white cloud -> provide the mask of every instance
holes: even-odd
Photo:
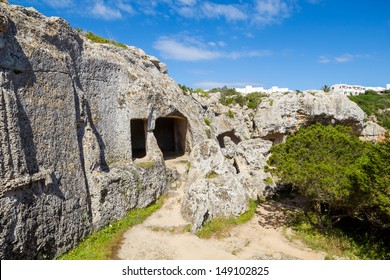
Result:
[[[188,42],[180,42],[174,38],[164,37],[160,37],[154,44],[154,48],[160,51],[162,57],[166,59],[178,60],[183,61],[189,61],[210,60],[215,59],[221,57],[221,54],[217,51],[210,51],[205,48],[188,44]]]
[[[178,0],[179,3],[183,5],[192,6],[194,6],[197,2],[197,0]]]
[[[125,3],[122,1],[120,1],[120,2],[116,4],[119,9],[129,14],[134,14],[135,12],[134,8],[129,4]]]
[[[282,0],[255,0],[255,14],[253,19],[255,23],[260,24],[266,25],[280,22],[282,20],[290,16],[293,8],[294,2]]]
[[[159,38],[154,44],[154,48],[159,51],[161,56],[165,59],[168,59],[184,61],[188,61],[211,60],[220,58],[233,59],[256,57],[258,58],[272,55],[272,52],[268,50],[262,50],[228,51],[219,50],[227,45],[223,41],[215,42],[204,42],[201,37],[179,35],[177,36],[164,36]]]
[[[371,55],[369,54],[357,54],[345,53],[345,54],[337,56],[327,56],[323,55],[319,56],[318,60],[318,64],[319,63],[325,64],[333,62],[340,63],[344,63],[353,62],[358,59],[362,59],[366,58],[367,59],[371,57]]]
[[[255,57],[261,58],[262,57],[271,56],[272,54],[272,52],[268,50],[252,50],[248,51],[242,51],[236,52],[238,51],[226,53],[225,56],[226,57],[231,59],[235,59]]]
[[[44,2],[50,6],[57,8],[69,7],[70,6],[73,4],[73,0],[44,0]]]
[[[351,54],[347,53],[340,56],[336,57],[335,56],[335,61],[339,63],[344,63],[353,61],[355,56]]]
[[[120,11],[116,9],[113,9],[106,5],[105,5],[103,1],[97,1],[91,11],[92,15],[106,20],[113,20],[122,18],[122,15]]]
[[[224,5],[226,4],[217,4],[210,2],[205,2],[201,7],[202,15],[208,18],[215,18],[224,17],[227,21],[243,20],[247,19],[248,16],[241,9],[236,6],[230,4]]]

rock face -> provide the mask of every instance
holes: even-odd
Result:
[[[222,153],[216,140],[207,140],[200,143],[193,148],[190,157],[190,168],[188,176],[188,185],[185,191],[185,197],[182,209],[183,216],[192,222],[192,232],[200,229],[203,223],[215,217],[222,216],[237,216],[243,213],[247,209],[248,203],[248,198],[242,186],[236,176],[236,172],[233,166],[227,160]]]
[[[123,49],[114,46],[96,44],[84,38],[60,18],[48,18],[31,9],[0,3],[0,217],[0,259],[52,258],[71,248],[88,234],[114,220],[122,217],[133,207],[145,207],[168,189],[164,154],[178,154],[191,151],[193,143],[206,139],[203,121],[198,112],[200,107],[189,97],[183,95],[174,81],[167,76],[166,66],[155,58],[146,56],[144,52],[134,47]],[[142,163],[134,163],[134,159],[139,157]]]
[[[262,102],[257,111],[254,120],[255,128],[254,132],[256,136],[278,142],[282,141],[284,135],[296,130],[303,125],[307,125],[311,123],[318,122],[325,124],[341,124],[353,127],[356,133],[359,135],[363,128],[362,124],[364,117],[364,112],[354,103],[344,96],[336,94],[328,94],[321,91],[316,92],[294,93],[285,94],[281,93],[275,94]]]
[[[206,221],[218,216],[236,216],[246,211],[250,199],[269,195],[275,187],[264,167],[272,144],[282,140],[284,136],[304,125],[317,121],[351,125],[358,134],[363,130],[363,112],[346,97],[322,93],[313,94],[276,94],[264,99],[257,109],[224,106],[220,104],[218,93],[206,99],[184,94],[173,80],[168,77],[166,64],[134,47],[120,48],[110,45],[93,43],[71,28],[67,22],[57,17],[46,18],[31,8],[27,9],[0,2],[0,259],[33,259],[54,258],[75,246],[83,237],[115,220],[125,216],[130,209],[147,206],[168,190],[168,180],[177,177],[175,172],[166,168],[166,158],[189,155],[190,168],[186,185],[182,213],[192,224],[192,230],[196,232]],[[365,126],[366,135],[370,134],[374,126]]]

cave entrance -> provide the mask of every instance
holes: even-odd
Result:
[[[132,119],[131,122],[131,135],[132,157],[135,158],[142,158],[146,156],[146,130],[145,128],[147,124],[147,121],[143,119]]]
[[[225,143],[223,138],[226,136],[230,138],[236,145],[242,141],[234,134],[234,130],[230,130],[232,131],[227,131],[223,133],[218,135],[217,138],[218,141],[221,148],[225,148]]]
[[[185,117],[177,116],[168,116],[166,117],[161,117],[156,120],[154,132],[155,137],[157,141],[159,147],[162,152],[165,159],[176,158],[184,155],[186,150],[187,119]]]

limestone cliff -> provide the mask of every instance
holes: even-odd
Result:
[[[190,150],[193,143],[207,138],[199,112],[199,108],[190,97],[184,96],[173,80],[168,77],[165,65],[134,46],[124,49],[109,45],[96,44],[84,38],[62,19],[54,17],[48,18],[31,9],[0,3],[0,216],[0,258],[24,259],[29,258],[52,258],[73,247],[83,237],[113,220],[123,217],[130,208],[147,206],[167,190],[167,173],[163,159],[163,152],[184,153]],[[134,164],[133,158],[142,157],[148,164]],[[163,136],[165,130],[170,130],[167,137]]]

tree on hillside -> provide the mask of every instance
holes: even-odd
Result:
[[[330,91],[330,87],[328,85],[324,85],[321,89],[325,92],[329,92]]]
[[[348,201],[354,186],[349,179],[349,174],[353,173],[358,158],[362,156],[364,148],[362,143],[357,137],[353,136],[350,128],[339,126],[334,127],[316,124],[306,128],[302,128],[295,134],[288,137],[285,143],[274,146],[271,150],[272,154],[268,163],[275,168],[271,172],[278,176],[283,183],[290,184],[306,197],[308,198],[315,213],[319,227],[323,230],[328,226],[332,226],[331,213],[327,212],[325,216],[322,210],[324,207],[334,209],[338,209],[347,206]]]
[[[272,167],[271,172],[279,178],[281,183],[290,184],[309,200],[316,217],[318,227],[324,231],[342,218],[349,217],[363,221],[367,221],[376,227],[384,229],[390,228],[390,143],[375,144],[361,141],[352,134],[351,128],[340,126],[324,126],[319,123],[306,128],[302,128],[296,133],[287,137],[286,142],[272,147],[268,164]]]

